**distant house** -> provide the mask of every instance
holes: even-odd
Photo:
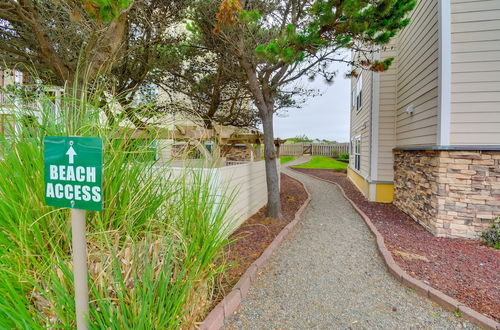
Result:
[[[4,70],[0,69],[0,136],[9,135],[11,134],[11,130],[14,128],[15,124],[13,118],[11,107],[12,107],[11,102],[5,93],[1,91],[8,86],[16,83],[21,85],[23,81],[23,73],[19,71],[13,70]]]
[[[420,0],[410,16],[411,23],[387,46],[374,53],[381,58],[396,57],[389,71],[381,73],[363,72],[351,80],[351,151],[348,176],[370,201],[392,202],[437,236],[476,238],[490,221],[500,214],[500,1],[436,0]]]
[[[63,88],[56,86],[44,86],[42,88],[34,83],[34,79],[27,74],[18,70],[0,69],[0,136],[10,136],[16,134],[20,125],[28,125],[39,117],[40,121],[40,114],[39,110],[43,107],[48,107],[57,113],[60,107],[61,98],[63,94]],[[27,99],[13,92],[15,90],[19,91],[21,89],[32,96]]]

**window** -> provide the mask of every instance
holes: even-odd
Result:
[[[354,168],[358,171],[360,171],[361,166],[360,164],[361,156],[360,151],[361,153],[361,140],[360,136],[354,138]]]
[[[362,104],[362,82],[363,78],[361,73],[358,77],[356,89],[356,110],[360,111]]]

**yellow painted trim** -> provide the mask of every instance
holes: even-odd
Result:
[[[393,201],[394,195],[394,185],[392,184],[377,184],[376,187],[376,193],[375,200],[378,202],[382,202],[389,203]]]
[[[350,168],[348,168],[347,171],[348,176],[357,188],[362,192],[364,196],[368,198],[369,194],[369,185],[367,181],[359,174]]]
[[[392,203],[394,196],[394,188],[393,184],[375,184],[375,196],[374,200],[377,202]],[[362,193],[370,201],[370,186],[369,182],[358,173],[350,168],[347,168],[347,175],[354,184]]]
[[[377,202],[389,203],[393,202],[394,194],[394,184],[375,184],[375,196],[374,200]],[[347,168],[347,175],[353,183],[362,193],[370,201],[370,186],[369,182],[358,173],[350,168]]]

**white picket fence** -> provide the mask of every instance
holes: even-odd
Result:
[[[349,143],[326,144],[320,143],[298,143],[296,144],[284,144],[280,145],[280,155],[293,156],[300,156],[307,153],[313,155],[330,156],[336,156],[342,153],[349,153]]]

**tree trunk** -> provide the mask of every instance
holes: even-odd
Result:
[[[268,84],[262,86],[257,77],[256,68],[245,56],[244,45],[239,45],[239,61],[247,76],[249,89],[253,96],[255,104],[259,111],[259,116],[262,121],[264,134],[264,148],[268,202],[266,216],[278,219],[281,215],[281,204],[279,186],[279,175],[276,163],[277,156],[274,144],[274,131],[273,126],[274,104],[274,98]]]
[[[279,218],[281,214],[280,186],[279,175],[277,165],[277,155],[274,144],[273,117],[273,111],[269,110],[266,115],[261,115],[261,118],[263,126],[264,136],[264,148],[266,175],[268,202],[266,216],[274,218]]]

